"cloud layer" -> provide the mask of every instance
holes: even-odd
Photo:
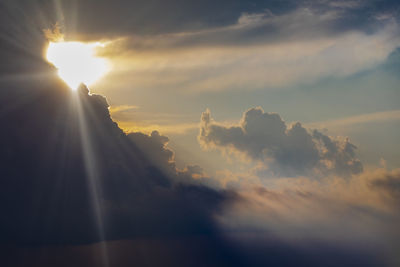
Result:
[[[260,184],[256,186],[247,186],[243,183],[239,193],[244,201],[236,202],[225,211],[225,215],[220,217],[222,224],[231,229],[236,229],[231,234],[233,239],[247,240],[255,237],[246,237],[245,233],[252,229],[256,232],[261,244],[270,238],[267,233],[289,244],[308,250],[314,250],[316,246],[335,243],[347,251],[359,251],[360,255],[368,254],[377,256],[376,260],[383,257],[386,266],[396,266],[400,261],[397,251],[399,245],[400,235],[396,229],[400,219],[398,186],[400,169],[389,171],[382,168],[368,171],[360,175],[354,176],[350,179],[345,179],[338,177],[325,177],[321,182],[305,178],[278,179],[267,187]],[[369,259],[369,263],[362,263],[375,265],[374,259]],[[238,229],[242,229],[244,233],[241,235]],[[342,254],[341,259],[345,260],[346,256]],[[318,256],[313,258],[318,261]]]
[[[347,12],[340,8],[318,9],[307,7],[300,7],[282,14],[274,14],[270,11],[241,14],[233,24],[206,29],[149,35],[127,35],[109,43],[102,53],[116,63],[116,67],[108,80],[118,83],[129,78],[137,87],[153,89],[160,88],[166,90],[202,93],[200,92],[231,90],[235,91],[252,90],[261,90],[312,84],[326,78],[343,78],[377,67],[385,61],[391,52],[400,46],[398,23],[395,16],[389,16],[383,20],[371,19],[373,27],[369,27],[364,23],[365,28],[353,27],[350,24],[339,26],[347,17]]]

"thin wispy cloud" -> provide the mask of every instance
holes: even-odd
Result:
[[[390,111],[378,112],[359,115],[331,120],[311,123],[307,123],[306,126],[312,128],[325,128],[343,127],[356,125],[361,124],[366,124],[380,122],[391,122],[400,120],[400,110],[392,110]]]
[[[103,53],[116,62],[116,66],[123,66],[110,75],[109,81],[119,84],[119,81],[127,79],[136,87],[147,88],[156,88],[184,92],[195,92],[231,90],[247,90],[281,88],[301,84],[311,84],[325,78],[346,77],[375,67],[385,61],[388,56],[400,43],[398,35],[399,29],[397,22],[391,19],[371,34],[356,30],[350,30],[342,32],[335,32],[329,27],[331,22],[336,20],[341,16],[333,12],[317,13],[309,9],[300,9],[291,13],[279,16],[268,13],[242,14],[237,23],[231,26],[201,31],[143,37],[139,36],[125,39],[112,43]]]

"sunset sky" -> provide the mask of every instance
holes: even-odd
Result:
[[[265,1],[249,0],[190,1],[176,0],[20,0],[1,0],[0,5],[0,117],[2,128],[0,138],[0,197],[4,217],[0,225],[0,250],[8,251],[7,266],[47,266],[306,266],[400,266],[400,232],[400,146],[400,2],[393,0],[269,0]],[[65,265],[58,265],[59,260],[67,258]]]

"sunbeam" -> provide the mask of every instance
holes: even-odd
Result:
[[[80,136],[81,140],[81,147],[83,155],[86,174],[88,182],[89,191],[92,203],[93,210],[97,225],[96,225],[98,232],[100,241],[106,240],[104,228],[103,217],[101,206],[101,187],[98,181],[100,176],[99,170],[94,149],[92,145],[91,139],[91,135],[90,131],[87,126],[87,119],[86,115],[89,113],[85,111],[85,103],[82,103],[83,99],[78,91],[76,94],[72,94],[73,101],[76,106],[76,111]],[[109,261],[107,249],[106,242],[101,242],[100,244],[102,252],[102,261],[105,267],[109,267]]]

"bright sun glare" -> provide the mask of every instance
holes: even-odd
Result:
[[[96,48],[102,46],[100,43],[62,42],[50,42],[47,51],[47,60],[53,64],[58,70],[58,74],[73,90],[77,89],[80,83],[84,83],[87,85],[91,85],[103,76],[108,70],[108,66],[107,61],[103,58],[96,57]]]

